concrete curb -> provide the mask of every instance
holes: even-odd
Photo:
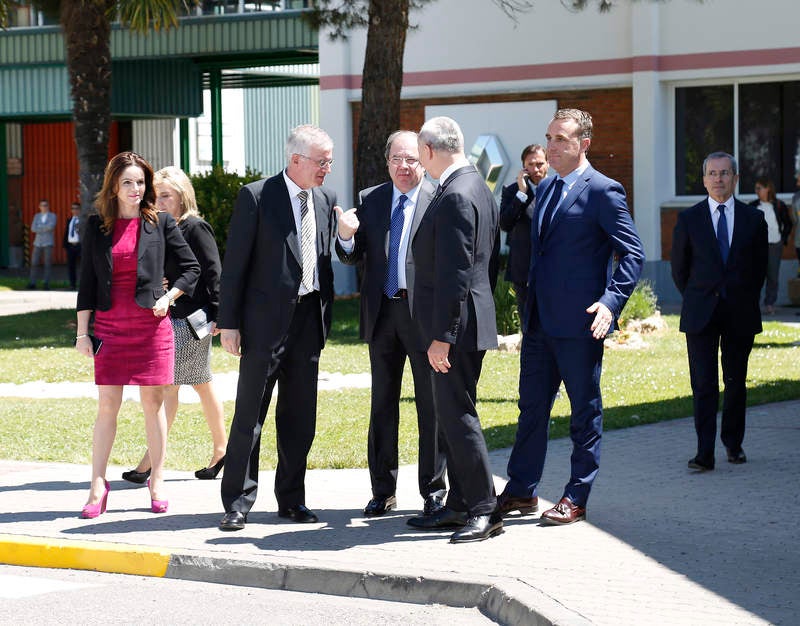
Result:
[[[459,580],[423,575],[412,577],[388,573],[370,572],[275,562],[260,562],[180,552],[135,545],[79,540],[64,541],[47,538],[0,534],[0,563],[32,567],[74,569],[157,577],[260,588],[419,604],[437,604],[456,607],[477,608],[490,619],[501,624],[522,624],[534,626],[585,626],[591,622],[540,591],[515,579],[488,580],[477,578],[473,580]]]

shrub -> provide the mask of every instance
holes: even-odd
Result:
[[[512,284],[499,277],[494,294],[494,298],[496,309],[497,331],[500,335],[508,335],[520,332],[520,315],[517,309],[515,289]]]
[[[260,179],[263,175],[248,168],[243,177],[234,172],[227,172],[220,167],[216,167],[212,170],[202,174],[194,175],[190,177],[196,194],[197,204],[204,219],[213,227],[221,259],[224,257],[228,228],[237,195],[240,188],[247,183]]]
[[[638,283],[636,287],[621,313],[619,323],[621,327],[624,327],[626,321],[636,319],[640,320],[651,316],[657,311],[657,297],[653,290],[652,283],[648,280],[643,280]]]

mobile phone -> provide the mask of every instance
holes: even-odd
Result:
[[[103,344],[103,341],[97,337],[93,335],[89,335],[92,345],[93,354],[96,355],[100,350]]]

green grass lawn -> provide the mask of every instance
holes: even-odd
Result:
[[[647,347],[640,350],[606,350],[602,378],[606,430],[688,416],[692,412],[684,336],[677,331],[677,316],[665,316],[670,329],[660,336],[646,336]],[[0,404],[0,458],[89,463],[91,432],[97,404],[91,399],[27,399],[3,398]],[[0,317],[0,383],[20,383],[28,381],[92,381],[92,362],[76,353],[71,346],[75,328],[75,312],[64,310]],[[366,467],[366,443],[370,394],[368,388],[319,392],[317,435],[309,459],[309,467]],[[764,322],[765,332],[757,336],[748,371],[749,404],[800,398],[800,328],[776,322]],[[490,450],[513,445],[517,416],[518,354],[489,351],[486,356],[479,388],[479,411]],[[358,373],[370,371],[366,346],[358,341],[358,299],[335,302],[333,332],[321,358],[320,369],[327,372]],[[167,466],[174,469],[193,470],[204,466],[210,454],[210,440],[199,404],[184,404],[170,436]],[[133,466],[144,447],[143,423],[139,403],[125,402],[120,414],[118,433],[110,463]],[[401,401],[400,462],[413,463],[416,459],[416,419],[412,378],[407,367]],[[275,466],[274,411],[271,407],[263,438],[261,464],[264,470]],[[563,393],[554,405],[551,437],[568,435],[569,402]],[[215,344],[212,364],[215,372],[236,370],[239,362]],[[228,421],[232,416],[233,402],[224,403]]]

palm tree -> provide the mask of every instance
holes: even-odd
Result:
[[[80,199],[84,212],[88,210],[101,186],[107,157],[111,117],[111,64],[110,41],[111,24],[116,17],[123,24],[138,32],[145,32],[151,28],[156,30],[177,26],[179,10],[188,3],[180,0],[33,0],[32,5],[50,15],[57,15],[64,35],[67,66],[73,103],[74,134],[79,166]],[[10,0],[0,0],[0,27],[7,27]]]

